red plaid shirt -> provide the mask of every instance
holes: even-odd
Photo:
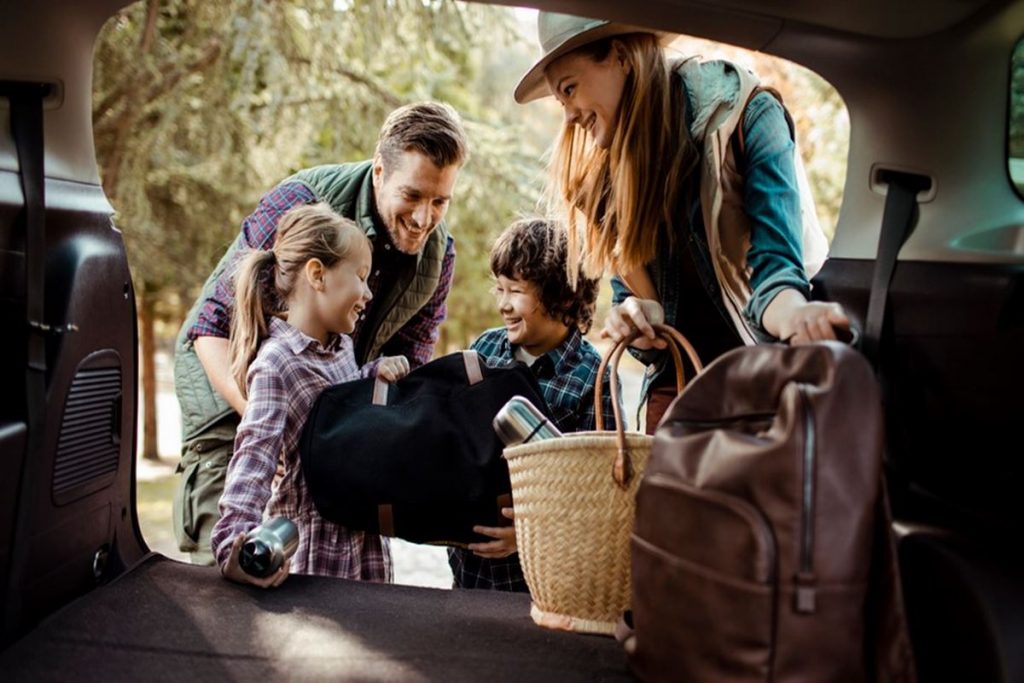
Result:
[[[375,375],[376,361],[359,368],[353,356],[352,339],[346,335],[335,336],[327,347],[278,318],[270,319],[270,337],[263,342],[247,376],[248,406],[237,431],[234,453],[229,464],[225,489],[220,501],[221,516],[212,533],[212,549],[221,567],[227,562],[234,539],[258,526],[266,518],[281,516],[291,519],[299,529],[299,543],[291,562],[291,573],[391,582],[393,578],[390,552],[387,540],[378,535],[352,531],[321,518],[310,497],[300,467],[298,445],[302,427],[317,396],[329,385]],[[279,460],[284,462],[284,476],[275,488],[273,484]]]

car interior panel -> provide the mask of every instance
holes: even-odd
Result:
[[[95,35],[124,0],[6,2],[0,12],[0,280],[0,557],[0,603],[4,617],[0,669],[25,679],[60,677],[63,666],[96,678],[131,678],[142,670],[163,671],[161,678],[281,676],[285,662],[304,661],[308,676],[329,678],[343,657],[365,679],[482,678],[497,680],[615,680],[628,677],[621,649],[611,640],[534,629],[520,596],[348,583],[294,576],[290,595],[242,589],[221,579],[215,569],[189,566],[150,552],[139,529],[135,500],[138,355],[135,298],[124,242],[98,178],[92,134],[92,57]],[[863,0],[841,3],[729,0],[720,2],[537,0],[531,6],[694,35],[783,57],[817,72],[837,89],[849,109],[851,138],[843,201],[829,260],[813,281],[813,298],[841,303],[861,331],[868,313],[891,173],[912,174],[928,181],[914,201],[908,233],[892,275],[877,360],[887,428],[886,473],[894,513],[908,618],[921,680],[1024,681],[1024,518],[1020,502],[1024,354],[1024,202],[1007,173],[1007,125],[1013,49],[1024,34],[1024,0]],[[11,126],[17,99],[41,116],[41,137],[15,139]],[[26,238],[31,195],[41,195],[42,244]],[[42,172],[35,191],[21,161],[41,152]],[[48,84],[42,96],[25,104],[24,84]],[[224,635],[240,622],[257,634],[246,640]],[[33,302],[41,304],[42,320],[32,320]]]

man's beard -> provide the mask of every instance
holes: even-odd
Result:
[[[401,233],[396,220],[396,225],[387,225],[387,229],[392,243],[399,252],[406,255],[418,255],[424,247],[429,236],[429,231],[417,248],[411,250],[406,248],[402,244]]]

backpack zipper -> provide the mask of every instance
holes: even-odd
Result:
[[[799,569],[795,577],[795,611],[802,613],[814,613],[816,608],[816,578],[813,567],[814,531],[815,469],[816,464],[815,421],[805,384],[797,384],[803,409],[804,440],[802,496],[801,505],[801,529]]]
[[[680,418],[670,419],[665,423],[670,424],[676,424],[687,427],[714,429],[731,426],[737,423],[771,420],[775,417],[775,412],[764,412],[713,419],[702,419]]]

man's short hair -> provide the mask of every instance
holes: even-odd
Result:
[[[427,157],[437,168],[445,168],[454,165],[462,165],[468,157],[468,146],[461,118],[454,108],[446,104],[435,102],[420,102],[400,107],[389,114],[381,129],[375,152],[382,160],[386,172],[393,168],[400,154],[409,151],[416,151]]]
[[[490,259],[491,271],[495,277],[503,276],[532,283],[536,288],[540,302],[549,317],[561,322],[571,328],[575,327],[585,334],[591,327],[600,280],[585,277],[581,271],[578,275],[575,289],[570,284],[567,272],[567,239],[564,227],[559,223],[538,218],[527,218],[515,221],[498,238],[492,248]]]

